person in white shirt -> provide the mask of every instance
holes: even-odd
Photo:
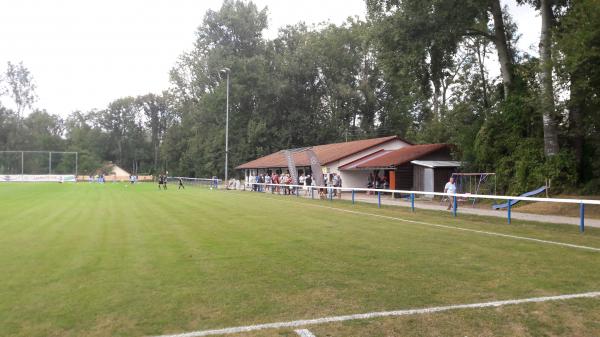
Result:
[[[298,180],[298,185],[303,186],[299,188],[298,187],[296,193],[299,193],[305,189],[305,183],[306,177],[303,172],[299,177]]]
[[[251,174],[246,182],[246,183],[251,190],[254,191],[256,190],[255,185],[252,183],[255,183],[255,176]]]
[[[450,177],[444,188],[444,193],[455,194],[456,192],[456,185],[455,185],[453,177]],[[456,196],[448,197],[449,203],[447,210],[450,210],[452,207],[455,201]]]

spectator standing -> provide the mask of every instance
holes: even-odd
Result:
[[[265,187],[267,187],[263,184],[265,184],[265,174],[261,174],[260,177],[260,181],[259,181],[261,185],[260,186],[260,192],[264,192],[265,191]]]
[[[279,177],[277,173],[273,173],[272,178],[272,182],[273,186],[271,186],[271,192],[272,194],[276,192],[278,187],[277,185],[279,184]]]
[[[303,191],[305,188],[305,180],[306,178],[303,172],[298,179],[298,185],[302,186]],[[297,190],[297,193],[301,192],[300,191],[299,187]]]
[[[338,174],[334,173],[332,176],[332,187],[338,187],[339,182],[339,178]],[[333,196],[337,196],[338,194],[338,190],[336,189],[332,189]]]
[[[450,177],[444,188],[444,193],[453,194],[457,193],[456,192],[456,186],[454,182],[454,178]],[[456,202],[456,196],[452,196],[448,198],[449,202],[449,204],[446,210],[450,210],[455,202]]]
[[[252,175],[251,174],[248,178],[248,182],[247,180],[246,184],[251,186],[249,186],[251,190],[251,191],[255,191],[255,185],[251,183],[254,183],[255,179],[256,178]]]
[[[260,185],[259,187],[260,181],[260,174],[257,174],[255,178],[255,182],[254,180],[255,186],[254,184],[255,188],[255,192],[256,191],[260,192]]]
[[[311,175],[307,175],[305,179],[305,196],[308,195],[309,191],[311,188],[312,184],[312,180]]]

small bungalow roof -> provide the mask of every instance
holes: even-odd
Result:
[[[446,161],[438,160],[426,161],[418,160],[414,160],[410,162],[416,165],[430,168],[445,167],[460,167],[462,162],[458,161]]]

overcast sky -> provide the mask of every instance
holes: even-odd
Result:
[[[8,60],[14,63],[22,61],[31,72],[37,86],[38,101],[35,106],[65,116],[76,110],[102,109],[111,101],[119,97],[140,95],[150,92],[160,92],[169,86],[168,73],[181,53],[192,48],[196,29],[201,23],[206,10],[220,8],[222,0],[109,0],[97,1],[73,0],[0,0],[0,71],[5,71]],[[267,6],[269,10],[269,29],[265,35],[270,38],[275,37],[279,27],[303,21],[310,24],[328,21],[338,24],[343,22],[349,15],[364,18],[366,10],[364,0],[254,0],[260,8]],[[514,0],[503,0],[519,25],[519,30],[523,35],[520,42],[520,48],[531,52],[530,47],[536,45],[539,34],[539,17],[531,8],[515,6]]]

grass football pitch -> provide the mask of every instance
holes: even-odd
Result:
[[[581,235],[575,226],[517,222],[507,225],[505,219],[451,214],[372,205],[246,192],[220,191],[197,187],[178,191],[173,184],[168,191],[159,191],[155,185],[95,184],[16,184],[0,184],[0,336],[150,336],[373,312],[425,308],[600,291],[600,249],[600,235],[600,231],[591,228]],[[594,297],[480,308],[465,308],[440,312],[352,320],[306,326],[314,336],[600,336],[600,297]],[[293,326],[228,335],[233,336],[298,336]],[[580,246],[563,246],[555,242]]]

